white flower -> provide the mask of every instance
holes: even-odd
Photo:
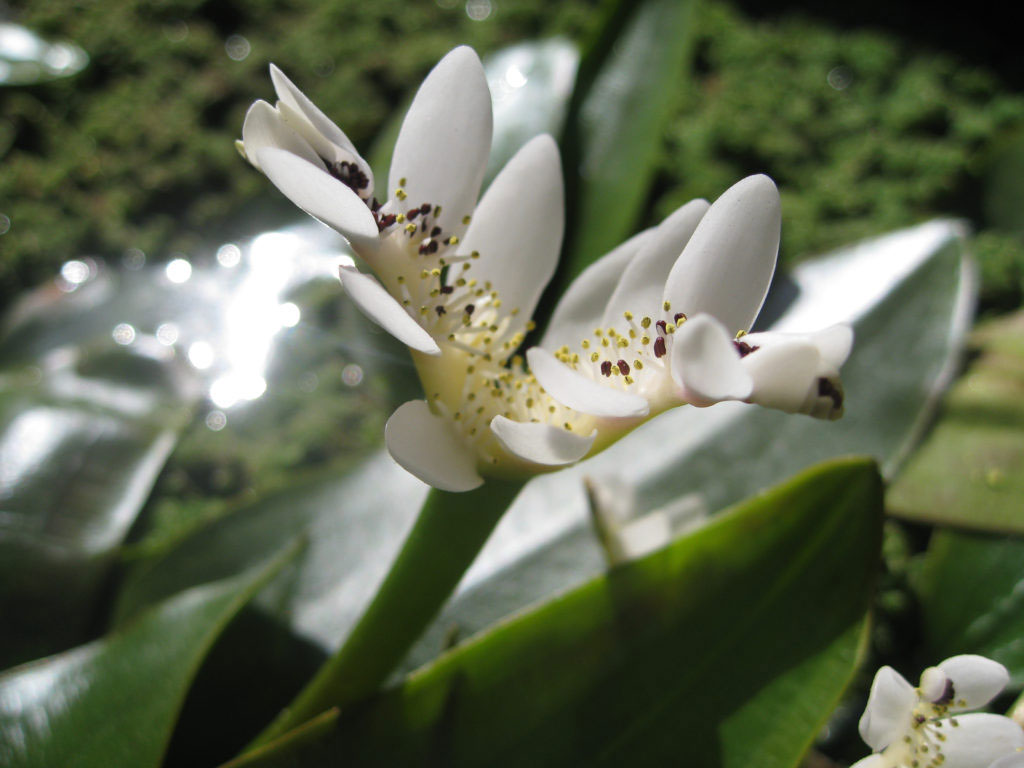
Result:
[[[859,725],[861,737],[876,753],[857,762],[853,768],[988,768],[995,763],[1001,768],[1016,765],[1016,752],[1024,747],[1024,730],[1010,718],[989,713],[958,714],[967,710],[980,708],[993,699],[1005,686],[1009,678],[1007,671],[1001,664],[978,655],[959,655],[946,660],[922,673],[919,686],[915,688],[890,666],[882,667],[875,676],[866,708]]]
[[[464,491],[483,483],[481,473],[515,478],[572,463],[608,444],[652,414],[687,401],[702,406],[725,399],[741,399],[791,411],[833,417],[842,411],[837,369],[849,352],[852,336],[844,327],[809,336],[752,335],[738,342],[724,329],[747,330],[758,312],[774,269],[779,227],[778,194],[766,176],[743,180],[711,206],[700,200],[683,207],[658,227],[636,236],[592,266],[574,282],[559,305],[542,346],[527,352],[530,368],[515,353],[532,327],[531,314],[556,265],[564,228],[562,175],[557,147],[548,135],[531,140],[510,160],[477,204],[491,141],[491,102],[482,66],[472,49],[461,47],[447,54],[424,81],[404,120],[393,155],[384,203],[376,201],[372,171],[346,136],[275,67],[270,70],[279,101],[275,106],[257,101],[246,115],[240,151],[295,203],[342,234],[375,275],[342,265],[341,281],[352,299],[368,316],[410,347],[427,399],[402,404],[387,423],[385,438],[390,453],[402,466],[436,488]]]
[[[752,176],[731,187],[711,206],[699,199],[682,207],[655,228],[637,236],[590,267],[571,286],[556,309],[541,346],[528,351],[529,365],[543,387],[556,399],[580,412],[607,417],[630,417],[658,412],[686,402],[703,407],[724,400],[743,400],[787,411],[837,419],[842,413],[842,392],[837,373],[851,350],[852,332],[848,326],[835,326],[813,334],[746,333],[759,312],[774,272],[780,229],[779,198],[774,184],[766,176]]]

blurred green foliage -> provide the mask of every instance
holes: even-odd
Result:
[[[133,0],[108,3],[56,0],[23,7],[19,19],[46,34],[73,38],[91,53],[92,65],[78,77],[41,86],[0,91],[0,199],[11,223],[0,258],[0,297],[44,279],[65,259],[89,250],[109,257],[133,246],[160,257],[249,232],[259,223],[295,216],[262,178],[240,164],[229,139],[238,134],[246,106],[256,97],[271,97],[265,63],[276,60],[365,148],[388,116],[445,50],[464,41],[485,53],[514,40],[560,33],[578,39],[591,32],[598,0],[546,4],[533,0],[501,0],[484,21],[471,20],[461,2],[252,2],[177,0],[156,4]],[[983,206],[988,168],[1000,164],[992,149],[1004,136],[1024,129],[1024,98],[1013,93],[991,72],[885,32],[844,30],[796,16],[753,21],[725,4],[707,2],[698,15],[696,76],[685,94],[665,94],[679,113],[667,134],[647,224],[693,196],[715,196],[739,176],[766,171],[780,183],[784,200],[783,258],[789,260],[942,213],[970,217],[981,230],[990,224],[992,205]],[[984,302],[997,308],[1014,307],[1022,297],[1024,250],[1016,236],[982,231],[979,247],[985,281]],[[242,35],[252,49],[240,62],[229,57],[225,45],[232,35]]]
[[[0,89],[0,209],[10,220],[10,228],[0,241],[0,298],[47,278],[61,262],[87,251],[111,258],[134,246],[160,258],[174,251],[188,251],[221,237],[238,237],[268,223],[268,210],[280,221],[295,219],[298,212],[240,160],[233,146],[248,105],[256,98],[273,98],[266,63],[276,61],[363,148],[430,67],[457,42],[471,43],[482,53],[524,38],[562,34],[578,37],[586,27],[596,0],[571,0],[552,5],[535,0],[503,0],[486,21],[470,20],[462,3],[342,0],[337,2],[256,0],[194,0],[91,2],[87,0],[50,0],[14,7],[18,21],[45,35],[72,38],[93,57],[88,68],[76,77],[30,88]],[[251,49],[240,62],[228,56],[232,35],[242,35]]]

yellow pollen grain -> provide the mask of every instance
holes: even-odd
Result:
[[[566,421],[563,425],[566,430],[568,431],[572,431],[571,423],[567,422]]]
[[[395,192],[395,195],[398,200],[403,201],[408,197],[407,193],[402,188],[398,188]]]
[[[630,322],[633,318],[633,314],[629,311],[625,311],[623,314],[624,319]]]
[[[629,343],[627,339],[623,337],[620,337],[617,342],[617,346],[621,348],[625,348],[629,346]]]
[[[633,361],[633,367],[638,370],[642,370],[643,368],[642,360],[641,362],[638,358]]]
[[[675,324],[673,323],[667,323],[666,326],[665,331],[670,334],[675,332],[676,328]]]
[[[416,224],[410,223],[405,226],[405,231],[410,235],[415,233],[417,229]]]
[[[453,235],[448,238],[447,243],[449,245],[456,245],[460,242],[458,237]]]
[[[611,344],[610,343],[608,338],[602,338],[601,342],[603,347],[607,347]]]
[[[530,320],[529,322],[528,320],[526,327],[527,331],[532,331],[536,328],[536,324],[534,321]]]
[[[467,225],[469,224],[471,220],[471,216],[467,215],[462,218],[462,223],[463,225]]]
[[[624,380],[626,384],[634,384],[634,379],[630,376],[628,375],[624,377]]]
[[[671,310],[671,305],[670,301],[666,300],[663,304],[663,308],[666,312]]]
[[[467,282],[465,278],[464,278],[459,277],[456,281],[456,286],[461,287],[462,287],[466,286]]]
[[[407,177],[403,177],[399,179],[399,187],[403,187],[407,185]]]
[[[652,319],[648,316],[644,316],[641,321],[641,326],[645,329],[649,328],[652,323]]]
[[[599,353],[595,352],[593,352],[590,357],[591,362],[597,362],[600,358]]]
[[[435,277],[439,277],[441,275],[441,271],[439,268],[435,268],[431,270],[430,271],[430,275]]]
[[[641,338],[641,343],[642,345],[646,345],[650,344],[650,337],[646,335]]]
[[[553,414],[556,410],[555,406],[551,405],[548,408],[549,412]]]

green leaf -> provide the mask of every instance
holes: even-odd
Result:
[[[119,631],[84,646],[11,670],[0,677],[0,763],[11,768],[63,766],[153,768],[160,765],[181,705],[195,673],[217,636],[243,605],[300,549],[300,542],[294,542],[273,559],[235,577],[184,592],[149,611]]]
[[[779,768],[797,765],[852,676],[865,635],[864,620],[879,556],[882,517],[881,482],[873,462],[863,459],[845,459],[823,464],[725,514],[695,534],[649,556],[616,569],[466,642],[349,716],[312,725],[310,732],[232,764],[249,766],[392,765],[663,765],[668,761],[691,765]]]
[[[911,520],[985,530],[1024,533],[1024,403],[1024,312],[1019,312],[979,326],[974,337],[977,355],[966,374],[949,393],[938,423],[887,494],[889,513]]]
[[[193,396],[174,365],[113,345],[69,345],[37,360],[37,364],[0,369],[0,583],[0,614],[10,618],[0,638],[0,669],[86,640],[96,619],[98,591],[115,558],[116,550],[134,521],[189,415]]]
[[[603,32],[583,55],[577,87],[570,104],[562,145],[567,177],[568,214],[565,253],[554,282],[558,295],[573,277],[632,233],[647,197],[661,148],[663,132],[677,105],[688,71],[694,0],[647,0],[643,2],[622,2],[608,15]]]
[[[932,665],[950,656],[962,653],[976,653],[995,659],[1010,669],[1012,688],[1024,687],[1024,593],[1019,586],[1024,574],[1024,540],[983,534],[944,530],[934,533],[917,578],[913,582],[920,604],[923,638],[922,663]]]

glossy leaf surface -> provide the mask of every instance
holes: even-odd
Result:
[[[231,578],[186,591],[152,609],[119,631],[84,646],[10,670],[0,677],[0,764],[14,768],[73,766],[104,768],[159,766],[186,692],[198,668],[218,634],[252,595],[298,551],[297,542],[272,560]]]
[[[887,494],[889,513],[912,520],[984,530],[1024,533],[1024,401],[1024,311],[978,326],[973,338],[978,354],[944,401],[942,412],[933,430]]]
[[[881,482],[873,463],[857,458],[823,464],[724,514],[702,530],[640,560],[625,565],[466,642],[350,716],[312,726],[309,736],[267,748],[235,765],[314,766],[348,762],[363,765],[663,765],[669,760],[697,766],[796,766],[852,675],[864,634],[863,616],[870,599],[881,534]]]

